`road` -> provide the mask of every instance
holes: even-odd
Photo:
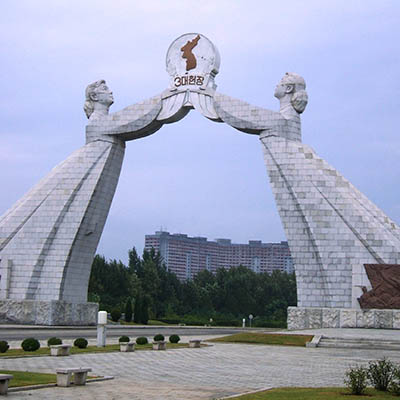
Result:
[[[198,327],[182,327],[160,326],[128,326],[108,325],[107,334],[108,337],[118,337],[125,335],[132,337],[144,336],[151,337],[158,333],[162,333],[165,337],[173,334],[177,334],[181,336],[190,336],[227,335],[242,331],[242,328]],[[96,327],[39,327],[10,325],[4,326],[0,326],[0,340],[5,340],[9,341],[22,340],[28,337],[34,337],[40,340],[46,340],[51,337],[56,336],[65,339],[73,339],[77,337],[96,338],[97,334]]]

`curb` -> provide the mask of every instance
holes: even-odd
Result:
[[[272,387],[268,386],[270,387],[265,387],[261,389],[259,389],[252,391],[242,393],[229,396],[225,397],[215,398],[215,400],[221,400],[232,399],[240,397],[245,395],[254,394],[268,390],[270,390],[274,388]]]
[[[56,383],[52,384],[45,384],[26,386],[8,388],[8,392],[16,392],[23,391],[40,389],[44,388],[48,388],[57,387]],[[86,383],[90,383],[104,381],[114,379],[114,376],[103,376],[105,377],[100,377],[87,380]],[[72,384],[73,386],[73,381]]]
[[[313,339],[311,341],[306,343],[306,347],[309,348],[314,348],[318,347],[320,342],[323,337],[322,335],[314,335]]]

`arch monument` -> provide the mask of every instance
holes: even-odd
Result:
[[[153,134],[165,125],[180,120],[193,108],[212,121],[229,124],[234,128],[259,138],[272,188],[294,262],[297,282],[298,307],[289,308],[288,323],[290,328],[351,326],[400,328],[400,304],[388,302],[376,288],[376,275],[388,286],[397,273],[400,260],[400,228],[332,167],[316,154],[310,146],[302,143],[300,114],[304,111],[308,100],[304,78],[294,73],[286,73],[276,87],[274,95],[281,102],[279,111],[266,110],[216,92],[215,78],[219,71],[220,57],[217,48],[204,35],[193,33],[180,36],[169,46],[165,66],[170,77],[170,86],[158,95],[114,113],[108,113],[114,96],[103,79],[87,86],[84,109],[88,118],[86,129],[86,144],[57,166],[0,218],[0,322],[50,325],[87,325],[96,323],[98,304],[87,302],[87,291],[92,263],[117,185],[127,142]],[[378,304],[376,311],[370,304]]]

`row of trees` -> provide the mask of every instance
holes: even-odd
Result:
[[[295,275],[275,271],[271,274],[262,273],[258,274],[245,267],[236,267],[228,269],[218,269],[215,275],[206,270],[201,271],[191,280],[184,282],[179,281],[175,274],[166,270],[159,255],[153,250],[149,252],[144,251],[142,258],[138,256],[134,247],[129,253],[129,263],[127,267],[120,261],[113,260],[107,261],[103,256],[97,255],[94,260],[89,285],[89,301],[100,302],[100,308],[109,311],[118,307],[122,312],[128,307],[128,303],[133,302],[134,320],[152,319],[165,320],[169,322],[208,322],[211,318],[214,323],[240,323],[241,319],[252,313],[255,317],[254,323],[261,325],[282,325],[286,320],[286,310],[289,305],[297,305]]]

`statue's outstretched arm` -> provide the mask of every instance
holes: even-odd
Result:
[[[253,134],[259,134],[263,131],[273,130],[276,131],[280,126],[284,127],[287,121],[280,113],[254,106],[246,102],[218,93],[214,93],[214,108],[221,120],[235,128],[246,133]]]
[[[135,139],[150,135],[158,130],[162,126],[162,122],[158,121],[157,118],[161,110],[162,103],[160,94],[151,98],[125,108],[120,111],[110,114],[107,122],[108,126],[106,130],[108,135],[117,136],[126,141]]]

